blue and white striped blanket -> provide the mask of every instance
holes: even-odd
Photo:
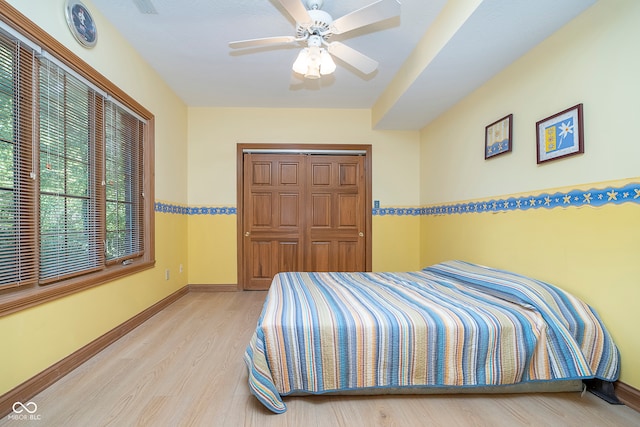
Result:
[[[450,261],[428,267],[421,271],[397,273],[279,273],[273,280],[255,332],[245,354],[251,392],[271,411],[281,413],[287,409],[281,397],[295,392],[318,393],[349,390],[408,387],[476,387],[556,380],[597,378],[609,381],[617,380],[619,368],[618,350],[594,310],[575,297],[551,285],[512,273],[458,261]]]

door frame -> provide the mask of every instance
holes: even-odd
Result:
[[[258,152],[280,152],[290,154],[338,154],[347,155],[357,152],[364,156],[365,196],[365,271],[372,271],[372,151],[372,146],[368,144],[297,144],[275,143],[237,143],[237,150],[237,239],[237,278],[239,290],[244,290],[245,280],[242,259],[244,251],[244,211],[244,152],[254,150]]]

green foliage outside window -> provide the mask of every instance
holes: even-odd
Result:
[[[34,59],[36,82],[20,80],[21,64],[14,44],[4,39],[0,32],[0,263],[0,285],[21,284],[24,269],[35,269],[42,284],[104,268],[107,263],[138,256],[143,252],[142,148],[144,123],[54,63],[42,58]],[[23,264],[23,252],[37,255],[37,263]],[[23,104],[24,97],[33,97],[33,111],[25,111]]]

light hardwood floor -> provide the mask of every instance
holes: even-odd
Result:
[[[254,329],[266,292],[197,293],[193,291],[167,308],[32,399],[38,406],[39,421],[21,421],[0,418],[0,425],[77,426],[279,426],[584,426],[640,426],[640,413],[624,406],[610,405],[590,394],[568,393],[513,395],[373,396],[368,397],[318,396],[285,398],[289,411],[279,415],[268,412],[248,391],[246,369],[242,357]]]

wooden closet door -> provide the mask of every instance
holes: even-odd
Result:
[[[371,239],[367,234],[371,230],[370,169],[370,155],[348,154],[326,154],[256,153],[244,152],[244,146],[239,144],[239,198],[243,202],[239,211],[238,256],[238,280],[244,290],[268,290],[275,273],[289,271],[371,271]],[[327,147],[339,152],[339,146]],[[282,146],[278,148],[290,150],[290,146]]]
[[[305,198],[304,171],[305,155],[246,154],[244,156],[244,194],[243,241],[244,289],[257,290],[268,289],[275,273],[287,271],[301,271],[303,267],[303,251],[302,247],[304,220]]]
[[[306,171],[308,205],[305,232],[305,271],[366,271],[365,256],[365,176],[363,156],[318,155],[309,157]]]

